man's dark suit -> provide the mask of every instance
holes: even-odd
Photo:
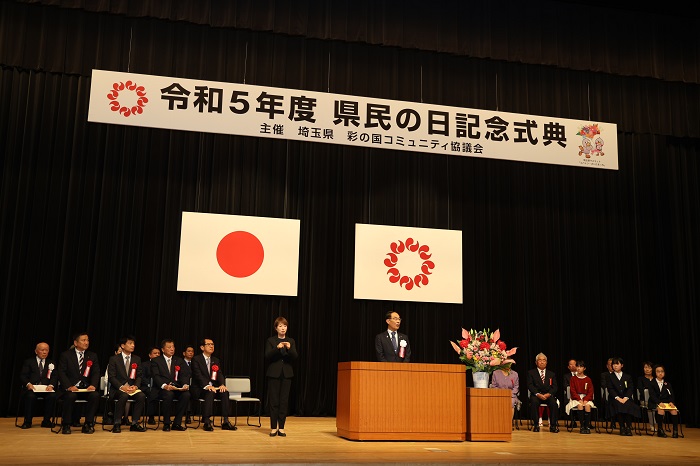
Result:
[[[142,363],[140,357],[134,354],[130,354],[130,365],[136,365],[135,379],[131,379],[129,376],[132,370],[130,366],[128,374],[124,362],[124,358],[122,354],[116,354],[109,359],[108,368],[108,378],[110,386],[110,392],[114,396],[110,396],[110,400],[116,400],[116,406],[114,412],[114,416],[115,424],[120,424],[125,408],[128,399],[134,400],[134,405],[131,414],[133,422],[135,425],[141,417],[146,399],[146,396],[142,391],[130,396],[119,388],[124,385],[133,385],[140,387],[142,382],[143,370]]]
[[[201,353],[193,357],[191,362],[193,379],[193,385],[197,387],[200,399],[204,399],[202,410],[203,423],[208,424],[210,421],[213,410],[213,402],[216,397],[221,401],[221,412],[225,423],[228,419],[229,409],[229,392],[212,392],[203,388],[210,384],[215,387],[225,385],[225,379],[222,366],[219,359],[213,356],[210,359],[210,369],[207,368],[204,354]],[[212,372],[211,369],[215,364],[218,368],[215,380],[211,379]]]
[[[397,340],[397,351],[394,351],[393,343],[387,330],[375,337],[375,348],[378,362],[410,362],[411,353],[410,344],[407,335],[397,332],[396,336]],[[400,344],[402,340],[406,342],[405,353],[403,358],[399,357]]]
[[[20,374],[20,378],[23,388],[22,395],[24,398],[24,423],[31,425],[34,405],[37,398],[37,393],[27,389],[27,384],[38,385],[52,385],[55,391],[58,388],[58,375],[52,359],[44,359],[44,370],[40,372],[36,356],[25,359]],[[39,393],[38,396],[44,399],[45,404],[44,409],[44,422],[50,422],[53,414],[54,406],[57,396],[56,391]]]
[[[558,414],[558,408],[556,395],[558,391],[555,372],[545,369],[545,379],[543,383],[538,369],[533,369],[528,371],[527,378],[527,384],[530,395],[530,413],[534,426],[538,426],[539,418],[538,407],[543,403],[548,404],[550,415],[550,429],[554,428],[557,424]],[[543,395],[548,394],[552,395],[546,400],[542,400],[535,395],[539,393]]]
[[[154,381],[152,389],[155,398],[162,401],[161,408],[161,413],[164,419],[164,424],[169,427],[171,422],[170,416],[173,400],[178,400],[177,407],[173,421],[174,426],[182,426],[182,418],[188,405],[191,396],[189,391],[171,391],[160,388],[164,385],[174,385],[178,387],[185,385],[189,385],[191,377],[191,373],[189,368],[185,363],[183,359],[176,356],[172,356],[171,368],[169,372],[165,357],[162,355],[151,360],[151,371]],[[176,367],[180,368],[176,378]]]
[[[62,424],[66,426],[71,424],[73,407],[76,400],[80,397],[87,400],[87,405],[85,413],[85,423],[89,425],[93,425],[100,397],[99,392],[100,368],[97,356],[94,352],[84,351],[84,365],[82,373],[78,361],[78,357],[75,349],[69,349],[61,354],[59,358],[58,369],[58,377],[61,384],[63,404],[62,417]],[[84,389],[90,386],[95,387],[96,391],[85,392],[81,393],[68,391],[67,388],[75,386],[80,389]],[[87,376],[84,375],[89,366],[89,371]]]

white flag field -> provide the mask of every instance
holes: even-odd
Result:
[[[367,299],[448,303],[463,303],[462,276],[462,232],[455,230],[432,229],[362,224],[356,224],[354,299]]]
[[[211,292],[291,296],[297,296],[298,280],[300,220],[235,215],[183,212],[182,222],[177,291]]]

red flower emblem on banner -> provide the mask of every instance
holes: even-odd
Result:
[[[420,287],[429,283],[428,275],[432,274],[431,270],[435,267],[434,261],[429,260],[433,254],[429,252],[429,246],[420,244],[412,238],[407,238],[405,242],[401,241],[391,243],[390,248],[391,252],[387,253],[388,258],[384,259],[384,263],[389,269],[387,272],[390,283],[397,283],[407,290],[411,290],[414,286]],[[420,272],[412,276],[408,271],[401,272],[397,266],[399,260],[399,256],[404,253],[411,254],[411,253],[418,254],[418,257],[423,261],[420,267]]]
[[[135,82],[129,80],[125,82],[117,82],[113,83],[113,89],[107,94],[107,98],[111,101],[109,104],[112,111],[121,113],[125,118],[133,114],[141,114],[148,100],[144,86],[138,86]]]

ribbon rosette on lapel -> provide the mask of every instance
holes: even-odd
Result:
[[[177,381],[178,381],[178,377],[180,370],[180,366],[178,365],[175,366],[175,371],[174,380]]]
[[[84,377],[88,377],[92,366],[93,365],[93,361],[92,360],[88,360],[86,363],[86,367],[83,374]]]
[[[137,367],[138,367],[136,363],[132,363],[131,366],[131,368],[129,376],[130,379],[135,379],[136,377],[136,371]]]
[[[217,379],[217,375],[219,368],[219,366],[215,364],[211,366],[212,373],[211,376],[211,380],[215,380]]]

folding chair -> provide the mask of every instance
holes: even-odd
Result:
[[[258,408],[258,422],[257,427],[261,427],[261,401],[259,398],[247,397],[242,396],[251,392],[250,377],[236,377],[234,378],[226,378],[226,386],[229,392],[229,400],[234,402],[234,418],[235,416],[234,426],[237,426],[237,412],[238,404],[242,402],[257,404]],[[247,426],[257,426],[254,424],[250,424],[250,410],[249,408],[247,418]]]

